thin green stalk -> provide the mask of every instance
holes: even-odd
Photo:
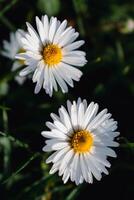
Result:
[[[24,163],[16,172],[12,173],[12,175],[2,182],[2,184],[6,184],[10,179],[14,177],[19,173],[32,161],[40,155],[39,153],[36,153],[32,155],[27,162]]]
[[[3,109],[2,112],[3,110],[2,114],[3,116],[3,120],[4,132],[8,133],[8,119],[7,110]]]
[[[12,31],[15,31],[16,29],[14,25],[3,15],[0,16],[0,21],[9,29]]]
[[[79,194],[81,190],[83,185],[80,185],[73,190],[72,191],[67,197],[66,200],[75,200],[78,195]]]
[[[5,162],[3,162],[4,168],[4,174],[6,175],[10,173],[11,156],[11,144],[10,140],[6,137],[4,138],[2,138],[3,147],[4,153],[3,161]],[[7,110],[3,108],[2,110],[2,114],[3,122],[4,131],[6,134],[7,136],[8,134],[8,115]]]
[[[8,135],[5,133],[0,131],[0,135],[5,137],[9,139],[12,143],[13,142],[20,147],[22,147],[28,149],[29,149],[29,145],[17,139],[10,135]]]
[[[134,149],[134,143],[130,142],[129,142],[125,144],[121,144],[120,147],[127,148]]]
[[[54,189],[50,192],[55,193],[60,191],[61,192],[71,189],[72,189],[72,185],[66,185],[68,186],[62,185],[64,186],[60,186],[54,187]]]
[[[2,16],[16,4],[18,0],[12,0],[11,3],[7,4],[3,9],[3,10],[0,11],[0,18]]]
[[[3,110],[8,110],[6,111],[10,110],[10,108],[3,105],[0,105],[0,109]]]
[[[42,178],[38,180],[28,187],[24,189],[23,193],[27,193],[31,191],[32,189],[37,187],[39,185],[43,183],[44,185],[45,181],[46,181],[53,176],[51,174],[47,174],[49,175],[45,176]]]

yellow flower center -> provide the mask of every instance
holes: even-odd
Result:
[[[25,49],[21,48],[18,50],[18,53],[25,53],[26,52]]]
[[[18,53],[25,53],[26,52],[25,49],[21,48],[18,50]],[[21,65],[25,65],[25,60],[19,60],[21,59],[18,60]]]
[[[53,65],[60,63],[60,62],[62,58],[62,52],[61,48],[58,47],[58,45],[50,44],[49,44],[45,46],[43,50],[43,56],[44,62],[50,66]]]
[[[83,130],[81,131],[75,132],[72,137],[71,140],[71,146],[74,150],[75,152],[80,153],[88,152],[92,146],[93,144],[93,138],[92,134],[88,131],[87,130]]]

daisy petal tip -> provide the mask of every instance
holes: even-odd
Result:
[[[55,171],[54,170],[50,170],[49,173],[51,175],[55,173]]]
[[[37,94],[40,92],[41,88],[41,86],[37,84],[36,85],[36,86],[34,90],[34,93]]]
[[[23,70],[19,72],[19,76],[22,77],[26,76],[25,75],[25,72],[24,74]]]
[[[51,163],[53,161],[49,160],[49,159],[50,158],[46,159],[45,163],[46,161],[46,165],[47,164]]]
[[[39,92],[36,90],[34,90],[34,94],[38,94]]]
[[[45,145],[42,149],[42,151],[46,152],[46,148]]]
[[[44,138],[45,136],[45,132],[43,131],[42,130],[41,134]]]
[[[26,22],[26,26],[28,27],[31,26],[29,22]]]
[[[117,155],[114,150],[112,157],[115,158],[117,158]]]
[[[120,145],[120,143],[116,142],[116,147],[119,147]]]
[[[49,92],[49,97],[51,97],[52,99],[53,93],[51,92]]]

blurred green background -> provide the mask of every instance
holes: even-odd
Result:
[[[46,14],[50,16],[57,16],[59,20],[67,19],[69,24],[74,27],[80,32],[80,38],[86,41],[83,50],[86,51],[88,63],[82,68],[83,74],[80,82],[76,83],[74,88],[69,88],[69,93],[64,95],[60,91],[54,94],[52,98],[45,94],[43,88],[38,95],[34,95],[34,85],[31,80],[27,80],[22,86],[18,85],[14,80],[15,73],[11,72],[12,61],[0,56],[0,184],[1,200],[20,200],[24,199],[29,200],[68,200],[81,199],[85,196],[89,199],[97,199],[98,195],[100,199],[114,198],[123,200],[132,199],[134,188],[134,124],[133,120],[134,110],[134,34],[134,2],[131,0],[109,0],[105,1],[87,0],[29,0],[25,1],[21,0],[0,0],[0,51],[3,47],[2,42],[4,39],[9,40],[9,33],[15,31],[19,28],[26,29],[25,22],[28,21],[35,26],[35,16],[40,16]],[[85,98],[90,102],[92,100],[99,103],[101,109],[107,107],[119,124],[119,130],[121,134],[118,140],[121,145],[116,151],[118,155],[118,159],[110,159],[112,166],[110,170],[110,175],[106,176],[99,182],[95,181],[92,185],[88,184],[83,184],[77,187],[73,183],[69,182],[64,186],[60,177],[56,174],[52,176],[48,174],[50,166],[45,164],[45,160],[48,155],[42,152],[42,148],[44,144],[44,139],[40,134],[41,131],[46,129],[45,122],[50,120],[50,113],[53,112],[57,113],[57,109],[61,104],[66,105],[66,99],[75,100],[79,97]]]

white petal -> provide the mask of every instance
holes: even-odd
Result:
[[[54,122],[56,119],[56,121],[60,121],[61,123],[60,117],[57,117],[59,116],[54,113],[51,113],[50,115]]]
[[[54,163],[50,171],[48,172],[51,174],[53,174],[58,171],[59,167],[61,163],[61,161]]]
[[[53,39],[56,31],[57,25],[57,18],[54,18],[52,21],[51,26],[50,24],[49,34],[49,38],[50,42],[53,42]]]
[[[29,74],[34,71],[35,68],[30,66],[27,67],[20,71],[19,75],[21,76],[25,76]]]
[[[91,157],[92,162],[98,170],[102,173],[103,171],[103,173],[108,174],[109,172],[108,171],[103,164],[99,162],[90,154],[90,159]]]
[[[72,161],[71,165],[70,166],[70,177],[71,181],[74,181],[76,176],[76,170],[78,163],[78,155],[79,154],[75,153],[73,158]]]
[[[92,154],[97,161],[101,163],[107,167],[111,167],[111,165],[109,161],[107,160],[106,159],[107,156],[103,156],[105,155],[98,152],[94,153],[92,153]]]
[[[32,44],[29,46],[34,50],[35,49],[36,50],[40,50],[42,46],[41,41],[37,33],[33,27],[32,26],[32,25],[27,22],[26,25],[27,23],[28,32],[30,33],[31,37],[34,42],[35,45],[36,43],[36,49],[35,46],[32,48]],[[27,40],[23,40],[26,38],[22,38],[21,40],[23,44],[24,42],[25,41]]]
[[[55,87],[55,85],[53,83],[53,78],[50,67],[48,70],[49,78],[49,86],[47,90],[46,88],[46,93],[49,94],[50,97],[52,97],[53,91],[53,87]]]
[[[97,119],[89,124],[87,129],[88,129],[92,130],[95,129],[101,125],[102,122],[103,124],[103,122],[111,117],[111,115],[109,112],[108,114],[104,114],[95,118]]]
[[[59,175],[61,175],[65,172],[64,171],[68,165],[69,161],[71,160],[74,155],[74,153],[72,149],[69,151],[68,152],[63,159],[59,169]]]
[[[66,142],[58,142],[54,144],[53,143],[52,149],[55,150],[59,150],[64,148],[68,146],[68,143]]]
[[[85,98],[83,101],[84,108],[84,112],[86,112],[87,108],[87,102]]]
[[[37,29],[39,33],[42,43],[44,43],[44,40],[46,36],[45,37],[44,31],[44,27],[41,20],[36,16],[36,23]]]
[[[56,129],[56,128],[54,124],[50,122],[46,122],[46,126],[50,129]]]
[[[44,28],[44,43],[48,41],[48,37],[49,27],[49,23],[48,16],[46,15],[44,16],[42,16],[42,21]]]
[[[71,107],[71,119],[72,125],[74,129],[74,130],[78,130],[78,121],[77,117],[78,113],[77,115],[77,108],[76,103],[77,102],[73,101],[73,105]]]
[[[118,147],[119,145],[120,144],[116,142],[108,139],[102,139],[104,140],[100,139],[97,139],[99,140],[95,139],[94,141],[94,145],[97,146],[103,146],[101,147],[106,146],[107,146],[111,147],[109,146],[114,147]]]
[[[74,34],[73,33],[69,39],[68,43],[65,43],[67,44],[63,47],[65,47],[75,41],[76,39],[79,35],[79,34],[80,33],[76,32]]]
[[[74,29],[71,28],[69,26],[68,31],[66,31],[66,34],[64,34],[64,36],[61,35],[60,41],[58,42],[58,44],[60,47],[63,47],[66,46],[67,44],[70,43],[70,40],[73,37],[73,34],[74,34]],[[67,29],[66,30],[67,30]]]
[[[85,43],[83,40],[79,40],[81,41],[77,41],[68,45],[63,48],[63,51],[66,52],[71,51],[75,49],[77,49]]]
[[[66,154],[70,149],[70,147],[68,146],[64,148],[63,149],[58,151],[58,153],[53,160],[53,163],[55,163],[59,161],[59,159],[62,163],[62,160]]]
[[[62,67],[65,71],[67,75],[68,73],[68,77],[69,75],[73,80],[78,81],[79,81],[80,77],[82,76],[82,72],[78,69],[74,67],[72,67],[72,66],[65,63],[62,63]]]
[[[71,125],[70,115],[69,117],[68,113],[64,107],[62,106],[59,110],[59,112],[62,118],[61,118],[64,124],[68,130],[68,132],[73,131],[72,124]]]
[[[37,94],[37,92],[38,94],[41,89],[43,84],[44,78],[44,65],[43,67],[40,63],[40,74],[38,78],[36,86],[34,91],[36,95]]]
[[[46,159],[46,162],[47,164],[52,162],[55,157],[59,152],[60,151],[57,151],[55,152]]]
[[[98,110],[98,104],[94,104],[94,102],[91,102],[88,107],[85,114],[83,121],[83,126],[81,127],[86,128],[87,128],[88,124],[90,124],[91,120],[94,118]]]
[[[88,163],[89,168],[93,174],[96,179],[99,180],[103,177],[102,176],[100,172],[95,166],[92,161],[91,157],[89,153],[86,153],[85,155],[84,153],[85,159]]]
[[[29,33],[26,33],[24,38],[21,38],[21,40],[22,44],[26,45],[26,50],[30,49],[29,48],[33,51],[37,51],[38,52],[42,49],[41,42],[39,40],[35,40]],[[25,50],[25,45],[24,48]]]
[[[55,78],[51,69],[49,71],[50,77],[52,84],[53,87],[56,92],[58,89],[57,84],[55,80]],[[51,95],[50,94],[50,96],[51,96]]]
[[[66,134],[68,131],[66,127],[59,121],[54,121],[54,123],[58,130],[59,130]]]
[[[86,56],[86,53],[83,51],[77,50],[73,50],[75,51],[68,51],[70,52],[64,51],[63,52],[63,56],[67,57],[71,57],[70,56],[72,57],[76,57],[77,55],[80,59],[80,57],[83,58],[83,56]]]
[[[88,182],[88,176],[87,172],[88,172],[87,168],[84,162],[83,155],[84,154],[80,154],[80,165],[82,174],[86,182]]]
[[[76,184],[77,185],[78,185],[83,182],[83,180],[81,172],[80,163],[80,158],[78,154],[78,159],[76,169],[75,167],[76,170],[74,179],[75,177],[75,180],[74,180]]]
[[[108,132],[107,134],[112,136],[115,137],[119,136],[120,134],[120,132]]]
[[[63,47],[65,45],[66,41],[68,41],[74,32],[74,28],[73,30],[72,27],[67,27],[69,28],[66,28],[64,32],[60,35],[58,42],[57,42],[60,47]]]
[[[63,57],[62,61],[65,63],[79,67],[81,66],[81,67],[85,65],[87,61],[86,60],[84,56],[79,58],[79,56],[74,56],[76,57],[72,56],[74,57],[70,56],[65,56],[67,57]]]
[[[63,133],[55,129],[52,129],[52,131],[42,131],[41,133],[44,137],[49,138],[56,138],[63,139],[67,139],[67,136]]]
[[[38,64],[35,71],[34,72],[34,73],[32,78],[33,82],[37,82],[40,76],[40,72],[42,71],[42,68],[39,64],[38,62]]]
[[[80,97],[78,97],[77,102],[77,111],[79,108],[79,106],[82,101]]]
[[[84,116],[84,107],[83,102],[81,102],[78,109],[78,126],[80,130],[82,127],[83,120]]]
[[[37,33],[30,23],[27,22],[26,24],[29,32],[32,37],[33,37],[35,41],[40,42],[40,40],[38,34]],[[40,43],[40,44],[41,44],[42,43]]]
[[[96,151],[100,152],[100,153],[105,155],[108,156],[113,157],[117,157],[116,153],[115,152],[115,151],[108,147],[102,147],[96,146],[98,147],[95,146]]]
[[[43,88],[47,91],[45,92],[51,96],[52,96],[52,90],[53,86],[52,85],[51,79],[52,75],[51,77],[50,72],[52,70],[50,70],[48,65],[46,65],[44,71],[44,79]]]
[[[64,20],[61,24],[57,30],[53,40],[53,42],[57,44],[58,41],[61,35],[61,32],[62,34],[65,29],[67,25],[67,20]]]
[[[51,96],[52,96],[53,90],[53,86],[56,90],[57,89],[57,85],[54,77],[52,73],[52,71],[48,65],[46,65],[44,72],[44,81],[43,88],[47,91],[45,92]]]
[[[99,121],[102,121],[102,125],[105,120],[101,120],[105,117],[103,116],[106,116],[107,110],[108,109],[105,109],[101,111],[91,122],[89,126],[92,127],[96,126],[97,123],[100,124]],[[106,119],[107,119],[108,118],[106,118]]]
[[[67,167],[64,172],[62,180],[63,180],[64,184],[67,182],[70,176],[70,169]]]
[[[45,145],[42,150],[45,152],[51,152],[52,151],[52,147],[48,145]]]
[[[69,76],[67,72],[66,74],[66,70],[63,69],[62,64],[63,63],[60,63],[57,68],[57,70],[59,74],[59,75],[64,81],[68,83],[68,86],[69,84],[72,88],[74,86],[73,83],[71,76],[71,73]]]
[[[68,92],[68,88],[65,82],[60,76],[58,73],[58,72],[55,67],[52,67],[53,73],[57,82],[61,88],[63,93],[64,93]]]
[[[16,60],[13,64],[11,71],[15,71],[23,66],[22,64],[21,66],[21,63],[17,61]]]

